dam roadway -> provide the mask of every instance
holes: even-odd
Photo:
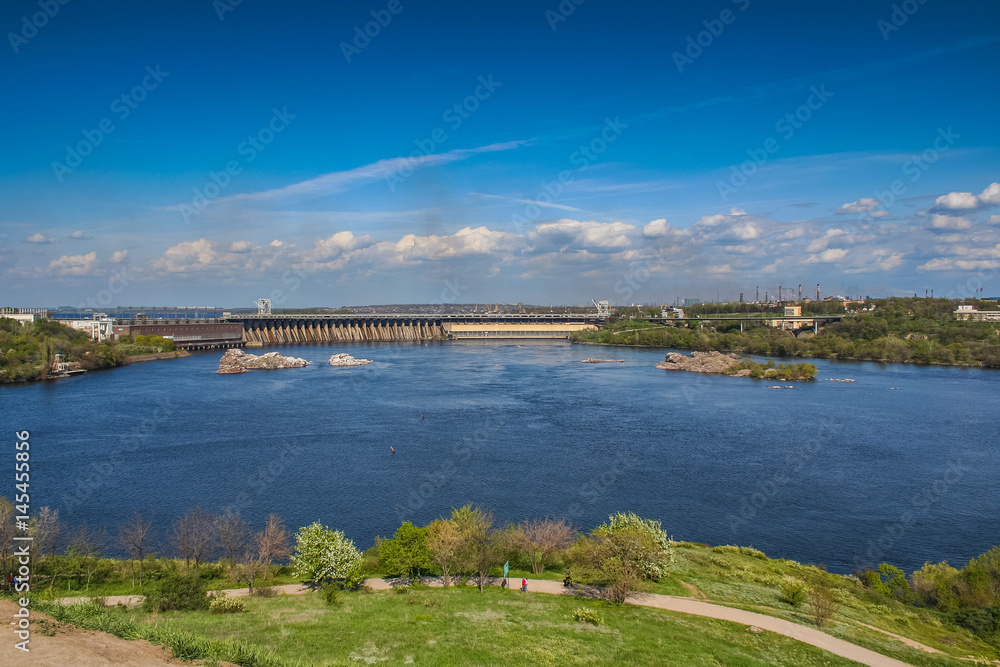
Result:
[[[598,329],[607,318],[593,314],[555,314],[497,313],[421,314],[387,313],[363,315],[326,315],[272,314],[239,315],[222,318],[221,322],[243,324],[243,342],[250,345],[313,342],[434,340],[453,339],[567,339],[574,331]]]

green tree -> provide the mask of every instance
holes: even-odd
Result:
[[[434,521],[426,527],[427,534],[426,539],[430,560],[442,569],[442,581],[445,588],[449,588],[451,581],[451,572],[458,566],[462,542],[462,538],[455,523],[449,519],[439,519]]]
[[[408,521],[402,524],[395,532],[393,538],[389,540],[376,539],[376,543],[380,564],[387,574],[396,574],[419,578],[421,571],[428,566],[431,556],[427,543],[428,528],[418,528]]]
[[[467,571],[474,574],[480,591],[484,591],[490,570],[498,566],[501,560],[505,543],[493,528],[493,512],[469,505],[453,510],[451,519],[454,523],[461,539],[459,551],[459,561]]]

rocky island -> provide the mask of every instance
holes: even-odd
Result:
[[[351,355],[344,353],[332,355],[329,360],[329,365],[343,367],[368,365],[373,363],[373,360],[353,358]]]
[[[726,354],[715,351],[710,352],[693,352],[689,355],[673,352],[667,353],[665,360],[654,365],[657,369],[672,370],[680,370],[698,373],[719,374],[727,374],[730,368],[741,361],[741,357],[735,354]]]
[[[657,369],[676,370],[708,374],[721,374],[736,377],[751,377],[757,379],[805,380],[814,380],[817,370],[813,364],[803,363],[786,365],[782,364],[775,366],[773,362],[761,364],[751,360],[744,360],[737,354],[712,351],[710,352],[693,352],[689,355],[673,352],[667,353],[665,360],[654,365]]]
[[[284,356],[277,352],[269,352],[259,356],[246,353],[240,349],[230,349],[222,356],[217,374],[234,374],[243,373],[253,370],[266,370],[303,367],[313,363],[303,359]]]

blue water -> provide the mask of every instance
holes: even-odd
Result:
[[[268,513],[277,513],[294,529],[317,520],[344,531],[364,549],[407,519],[423,524],[467,502],[494,509],[499,521],[548,516],[567,517],[587,531],[614,511],[629,510],[660,520],[676,539],[755,546],[772,556],[823,564],[840,573],[885,560],[911,571],[929,560],[960,564],[1000,542],[999,371],[817,361],[821,378],[855,378],[855,382],[782,383],[654,370],[664,352],[569,345],[563,342],[288,345],[277,350],[315,362],[307,368],[216,376],[220,352],[199,353],[184,359],[148,363],[52,382],[0,388],[6,427],[31,432],[32,505],[56,507],[67,524],[115,527],[136,510],[152,520],[163,553],[169,551],[170,523],[197,504],[215,512],[232,505],[259,527]],[[336,369],[325,364],[331,353],[346,352],[375,360],[372,366]],[[578,364],[590,356],[626,359],[624,364]],[[11,475],[0,491],[10,498],[14,482]]]

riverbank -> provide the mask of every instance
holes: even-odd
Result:
[[[124,358],[122,365],[127,365],[135,363],[139,363],[158,360],[180,358],[191,356],[189,351],[183,350],[176,350],[171,352],[156,353],[128,356]]]
[[[610,324],[603,330],[573,333],[570,339],[572,343],[624,347],[707,351],[789,358],[807,358],[935,366],[1000,368],[1000,336],[990,323],[954,323],[968,328],[965,334],[977,337],[965,340],[954,332],[945,332],[932,339],[930,334],[909,334],[903,337],[890,334],[869,338],[864,328],[848,333],[831,325],[817,334],[802,332],[797,336],[793,332],[769,327],[732,331],[707,327],[699,328],[678,327],[642,321],[622,321]]]

